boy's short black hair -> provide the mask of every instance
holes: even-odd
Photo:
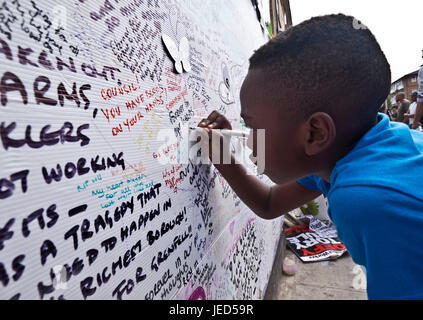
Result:
[[[250,69],[264,69],[269,76],[269,85],[279,92],[290,95],[289,108],[306,118],[314,112],[320,111],[327,112],[332,115],[342,112],[347,113],[350,118],[353,113],[360,113],[360,120],[363,124],[375,121],[378,110],[389,94],[391,83],[391,73],[389,64],[377,41],[371,32],[355,18],[341,14],[315,17],[280,33],[256,51],[250,58]]]

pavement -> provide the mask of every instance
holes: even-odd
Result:
[[[282,234],[280,241],[271,275],[264,299],[267,300],[367,300],[365,277],[360,267],[352,261],[351,256],[347,253],[336,260],[332,261],[327,261],[307,263],[303,263],[291,250],[286,247],[286,240]],[[292,276],[287,276],[282,273],[282,264],[285,256],[295,261],[297,268],[296,274]]]

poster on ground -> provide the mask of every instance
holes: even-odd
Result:
[[[311,216],[307,218],[308,222],[303,225],[297,225],[284,230],[288,246],[298,257],[302,262],[314,262],[335,259],[343,255],[347,251],[345,245],[338,239],[335,226],[330,222],[327,223]]]

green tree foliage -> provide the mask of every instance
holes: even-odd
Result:
[[[304,215],[310,215],[317,216],[319,212],[319,205],[313,200],[311,201],[305,205],[300,207],[300,209]]]

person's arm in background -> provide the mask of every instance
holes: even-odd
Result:
[[[402,122],[408,125],[409,123],[410,114],[409,113],[405,113],[404,116],[404,120]]]
[[[398,113],[396,121],[399,122],[404,122],[404,118],[405,110],[404,105],[405,104],[401,103],[398,109]]]
[[[412,125],[412,129],[413,129],[417,128],[420,124],[420,119],[422,118],[423,114],[423,67],[420,68],[418,75],[418,81],[419,87],[418,92],[417,105],[413,124]]]
[[[284,185],[276,185],[270,186],[259,179],[255,176],[247,173],[247,169],[241,164],[235,164],[235,158],[231,154],[231,164],[214,164],[219,171],[237,195],[255,214],[264,219],[274,219],[307,203],[319,196],[321,192],[309,189],[304,187],[298,182],[294,182]],[[221,114],[214,110],[207,118],[202,120],[197,126],[210,129],[232,129],[230,122]],[[213,147],[208,154],[212,158]],[[221,158],[223,158],[223,149],[221,146]],[[210,145],[213,142],[209,141]]]
[[[417,128],[420,124],[419,118],[420,120],[423,116],[423,99],[422,97],[422,101],[417,103],[415,118],[414,116],[414,121],[412,127],[413,129]]]

